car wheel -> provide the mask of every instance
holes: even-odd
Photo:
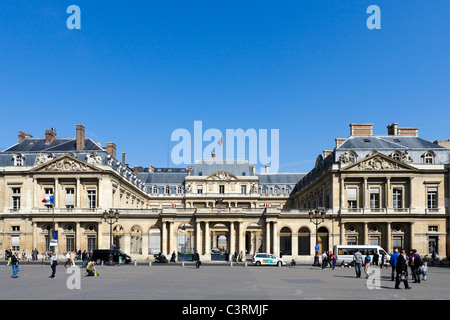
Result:
[[[261,264],[260,260],[259,262],[258,260],[256,263],[256,266],[260,266]]]

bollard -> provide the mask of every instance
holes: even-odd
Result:
[[[149,261],[149,267],[153,266],[152,265],[152,263],[153,262]]]
[[[182,267],[184,267],[184,263],[185,263],[183,259],[182,263]]]
[[[233,263],[234,262],[230,261],[230,267],[234,266],[233,265]]]
[[[247,261],[245,261],[244,266],[247,267],[247,263],[248,265]]]
[[[135,266],[137,266],[137,261],[135,259]]]

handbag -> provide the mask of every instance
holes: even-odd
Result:
[[[406,279],[406,278],[405,274],[401,274],[400,276],[400,280],[403,281],[407,280]]]

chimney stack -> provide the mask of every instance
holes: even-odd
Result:
[[[346,138],[336,138],[335,140],[336,144],[336,148],[337,148],[345,142]]]
[[[387,126],[388,131],[388,135],[398,135],[398,123],[392,123],[392,124]]]
[[[45,132],[45,143],[47,144],[52,142],[56,136],[57,135],[55,130],[53,128],[51,129],[46,129]]]
[[[149,167],[149,171],[150,173],[154,173],[155,167],[151,165]]]
[[[76,150],[80,150],[84,149],[85,143],[85,127],[82,125],[77,125],[76,128]]]
[[[125,158],[125,152],[122,152],[122,164],[125,165],[126,165]]]
[[[22,142],[24,139],[28,137],[30,138],[34,137],[32,135],[25,133],[21,131],[18,131],[18,143]]]
[[[373,124],[357,123],[352,123],[348,126],[350,126],[350,135],[372,135],[373,131]]]
[[[269,167],[267,164],[265,167],[265,173],[269,173]]]
[[[108,142],[107,145],[106,151],[114,158],[116,158],[116,147],[115,143],[111,142]]]

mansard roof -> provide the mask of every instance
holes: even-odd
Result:
[[[445,148],[443,147],[415,136],[384,135],[367,135],[361,136],[351,136],[344,141],[337,149],[366,149],[375,150],[384,149],[401,150],[410,149],[408,150],[417,149],[434,149],[445,150]]]

